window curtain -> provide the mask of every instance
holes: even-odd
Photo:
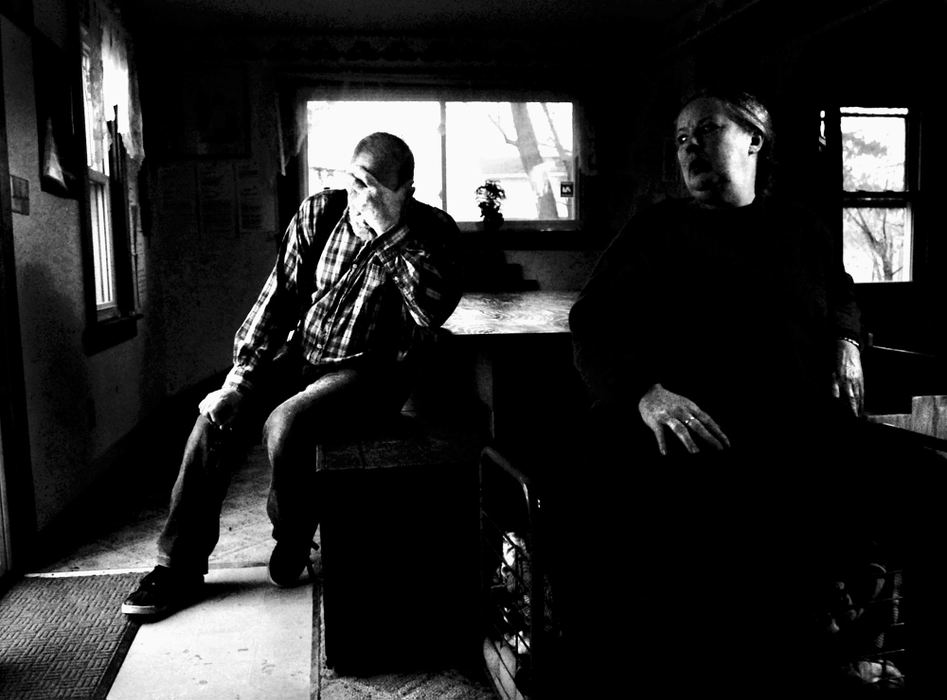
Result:
[[[281,90],[276,100],[277,120],[277,139],[278,143],[280,175],[285,176],[291,160],[299,155],[307,133],[307,111],[305,98],[293,88]]]
[[[106,122],[114,120],[117,109],[118,129],[130,158],[140,165],[144,157],[142,118],[132,40],[122,22],[120,6],[111,0],[88,0],[88,9],[83,28],[88,54],[85,60],[89,61],[87,93],[92,104],[91,120],[87,127],[92,137],[90,163],[103,162],[108,147]]]

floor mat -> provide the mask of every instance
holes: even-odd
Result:
[[[47,577],[27,577],[13,586],[0,600],[0,697],[12,700],[27,699],[48,700],[54,698],[89,699],[104,698],[139,627],[120,613],[121,602],[140,580],[142,573],[118,574],[67,575]]]

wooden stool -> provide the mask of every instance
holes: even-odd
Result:
[[[395,422],[365,436],[319,446],[316,465],[325,499],[322,509],[321,530],[326,661],[338,672],[357,673],[448,664],[474,657],[479,651],[476,627],[478,586],[478,444],[473,440],[438,434],[426,429],[418,420],[401,415]]]

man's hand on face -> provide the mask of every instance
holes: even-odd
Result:
[[[349,169],[349,209],[369,226],[376,236],[384,234],[397,226],[401,219],[403,210],[408,200],[414,191],[413,181],[408,181],[394,191],[381,182],[370,172],[358,163],[353,163]]]

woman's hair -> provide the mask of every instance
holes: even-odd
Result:
[[[775,166],[774,150],[775,144],[775,135],[772,118],[767,108],[755,95],[735,87],[719,85],[715,86],[706,86],[689,95],[680,105],[681,109],[695,100],[701,98],[715,98],[721,102],[732,119],[749,132],[759,134],[762,138],[762,145],[757,157],[756,190],[762,194],[768,194],[772,187],[772,182]]]
[[[387,174],[393,176],[398,187],[413,179],[415,164],[414,157],[409,147],[401,138],[385,132],[375,132],[361,139],[353,151],[353,157],[365,152],[372,154],[387,170]]]

